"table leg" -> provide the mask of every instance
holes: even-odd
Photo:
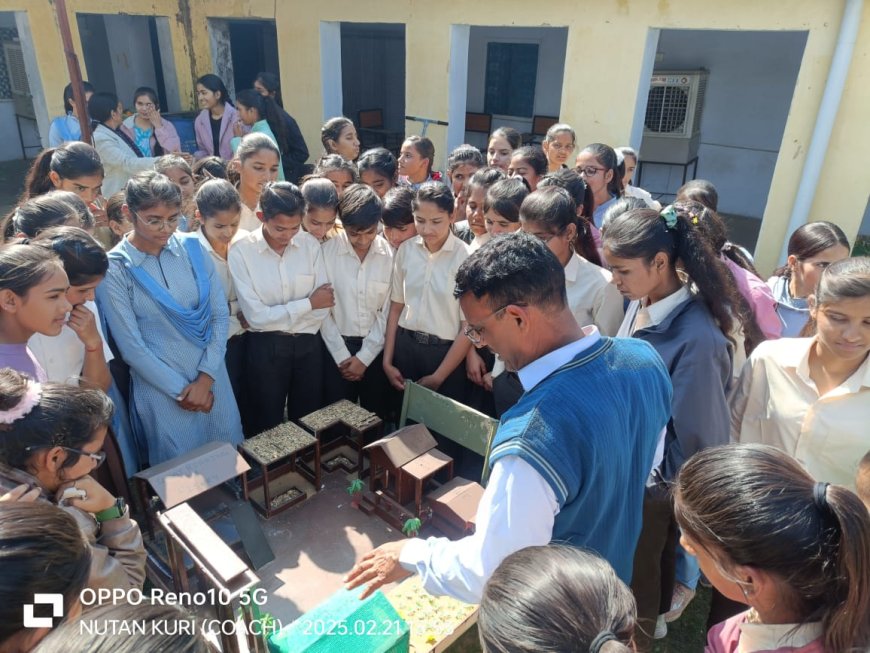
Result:
[[[261,465],[263,480],[264,504],[265,515],[267,519],[271,517],[271,507],[270,484],[268,469],[268,465]]]
[[[315,492],[319,492],[321,487],[321,465],[320,442],[315,440],[314,447],[314,474]]]

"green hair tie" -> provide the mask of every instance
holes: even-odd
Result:
[[[668,205],[659,213],[660,217],[664,220],[666,225],[669,230],[675,229],[677,225],[677,213],[673,205]]]

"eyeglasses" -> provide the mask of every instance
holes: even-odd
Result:
[[[131,209],[130,211],[136,218],[144,223],[151,229],[158,230],[163,230],[165,226],[171,230],[176,228],[180,220],[178,216],[166,219],[165,220],[156,218],[143,218],[136,212]]]
[[[583,167],[577,167],[576,169],[578,173],[584,176],[589,177],[595,176],[599,172],[605,169],[601,167],[587,166]]]
[[[484,318],[477,326],[469,325],[463,330],[464,335],[476,346],[481,343],[484,330],[483,324],[510,306],[525,306],[528,304],[511,302],[497,309]]]
[[[139,107],[146,109],[151,109],[155,108],[155,104],[153,103],[138,103],[137,101],[136,106]]]
[[[106,453],[102,451],[94,453],[85,451],[78,449],[64,446],[60,446],[60,448],[77,454],[91,458],[96,463],[95,467],[100,467],[106,459]],[[41,445],[39,446],[30,446],[25,448],[25,452],[30,452],[41,449],[48,449],[56,445]]]
[[[549,142],[549,147],[557,151],[571,151],[576,147],[573,144],[569,145],[564,145],[557,142]]]

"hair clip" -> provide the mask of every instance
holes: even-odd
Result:
[[[677,224],[677,213],[673,205],[668,205],[661,211],[659,215],[664,221],[668,229],[671,230],[675,229]]]
[[[25,394],[15,406],[7,410],[0,411],[0,424],[10,425],[14,422],[24,417],[31,412],[34,407],[39,404],[42,392],[42,387],[40,383],[32,381],[28,381],[27,390]]]

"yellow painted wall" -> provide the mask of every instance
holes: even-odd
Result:
[[[318,153],[323,101],[321,88],[320,21],[406,23],[406,114],[447,120],[450,24],[525,26],[565,26],[569,27],[560,119],[575,126],[579,142],[627,142],[630,135],[647,29],[806,30],[809,34],[773,178],[757,253],[759,268],[765,272],[775,265],[810,141],[842,17],[844,0],[732,0],[728,2],[689,0],[603,0],[579,3],[575,0],[549,0],[540,4],[521,0],[444,0],[436,4],[407,0],[305,2],[298,0],[67,0],[74,39],[78,40],[75,11],[170,16],[180,95],[193,103],[193,78],[212,70],[207,18],[275,18],[285,103],[300,125],[314,157]],[[840,110],[810,218],[831,218],[842,224],[852,238],[857,232],[870,187],[870,178],[861,147],[870,142],[870,126],[866,117],[870,99],[870,9],[867,3]],[[42,77],[50,112],[57,115],[61,107],[60,93],[67,76],[51,4],[46,0],[0,0],[0,10],[26,10],[30,17]],[[430,126],[429,133],[442,164],[446,145],[446,127]],[[408,133],[420,132],[420,123],[407,123]]]

